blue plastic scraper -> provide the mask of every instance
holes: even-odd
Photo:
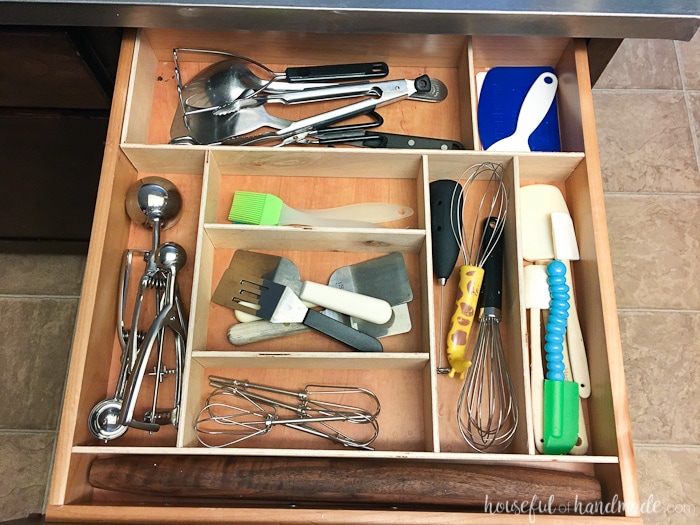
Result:
[[[478,100],[478,127],[483,149],[491,151],[561,151],[556,96],[558,80],[552,67],[494,67],[487,72],[483,78]]]

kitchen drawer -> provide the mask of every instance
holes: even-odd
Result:
[[[487,515],[480,508],[468,511],[395,509],[379,512],[341,506],[293,507],[277,504],[192,503],[93,488],[88,479],[91,462],[97,458],[154,455],[399,459],[410,467],[427,460],[471,464],[513,466],[580,472],[594,476],[602,484],[603,510],[584,517],[592,521],[639,520],[638,500],[587,61],[584,42],[565,38],[475,37],[456,35],[331,35],[241,31],[229,33],[157,30],[128,34],[124,41],[72,356],[47,513],[49,520],[273,522],[422,522],[461,523],[468,519],[498,522],[525,522],[528,516]],[[449,97],[437,105],[406,100],[381,108],[383,131],[460,140],[467,149],[456,151],[354,148],[168,145],[170,125],[178,102],[172,55],[173,47],[226,50],[253,57],[279,72],[289,65],[385,60],[393,78],[413,78],[425,73],[445,82]],[[506,222],[502,336],[521,416],[513,444],[503,453],[473,453],[459,434],[454,415],[462,382],[437,373],[440,326],[449,321],[452,300],[440,308],[440,286],[433,277],[428,192],[431,180],[459,178],[470,166],[486,162],[502,164],[509,200]],[[127,248],[148,249],[152,233],[132,223],[123,209],[127,190],[137,179],[155,174],[170,179],[183,194],[183,215],[177,224],[163,233],[163,239],[183,245],[189,258],[178,279],[190,318],[179,429],[167,426],[152,434],[131,428],[123,437],[103,444],[91,435],[86,424],[93,405],[113,394],[119,370],[121,350],[117,335],[118,284],[123,251]],[[412,331],[383,339],[384,353],[357,353],[313,333],[237,347],[228,343],[225,330],[236,322],[233,311],[211,302],[211,295],[237,249],[248,249],[287,256],[298,265],[303,278],[325,282],[332,269],[396,251],[404,256],[414,296],[409,306]],[[581,256],[572,269],[591,375],[591,396],[583,403],[590,445],[587,455],[547,456],[535,452],[523,283],[520,207],[520,188],[535,181],[557,185],[565,196],[576,228]],[[300,433],[274,432],[226,448],[206,448],[199,443],[193,426],[209,391],[208,376],[219,375],[296,389],[310,383],[356,385],[370,389],[381,399],[380,432],[372,450],[349,450]],[[496,65],[542,65],[554,67],[559,79],[558,104],[562,153],[512,153],[480,152],[476,127],[476,74]],[[416,211],[385,229],[267,227],[232,224],[226,219],[233,192],[242,189],[274,193],[295,208],[339,206],[369,200],[400,202]],[[203,62],[182,61],[184,79],[208,65]],[[304,108],[280,107],[278,113],[296,120]],[[445,288],[445,298],[457,295],[453,278]]]

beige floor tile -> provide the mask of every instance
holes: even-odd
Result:
[[[682,73],[684,77],[685,89],[700,90],[700,31],[698,31],[690,42],[678,42],[678,47],[680,54],[680,60],[682,67]]]
[[[42,512],[52,456],[55,434],[51,432],[32,433],[22,433],[2,432],[0,436],[0,521],[22,518],[29,514]]]
[[[3,270],[0,274],[0,294],[58,295],[67,295],[78,296],[80,293],[85,263],[85,256],[77,256],[69,255],[61,256],[5,254],[0,254],[0,266]]]
[[[697,381],[697,371],[700,367],[700,312],[656,312],[622,311],[619,316],[633,437],[636,443],[645,442],[684,445],[700,445],[700,405],[696,402],[700,395],[700,385]]]
[[[63,393],[69,355],[78,303],[78,299],[30,298],[0,298],[0,339],[3,343],[0,347],[0,397],[0,429],[56,430]]]
[[[674,524],[697,524],[700,520],[700,448],[675,448],[638,446],[635,450],[640,497],[640,507],[645,525]]]
[[[596,84],[596,88],[633,88],[656,89],[680,89],[682,85],[677,58],[673,41],[665,40],[625,39]]]
[[[685,99],[681,92],[594,91],[594,101],[602,172],[606,191],[651,192],[700,192],[700,175],[698,169]]]
[[[688,101],[690,114],[693,121],[693,125],[695,133],[696,144],[699,149],[698,152],[698,156],[700,156],[700,92],[695,93],[687,93],[686,96]],[[700,163],[700,157],[699,160]]]
[[[608,194],[605,198],[615,285],[618,307],[623,308],[683,309],[700,310],[700,206],[700,195],[689,196]]]

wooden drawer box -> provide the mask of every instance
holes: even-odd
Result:
[[[399,458],[407,463],[429,460],[482,464],[523,465],[547,469],[575,470],[594,475],[601,483],[604,500],[615,513],[584,518],[594,521],[625,517],[636,522],[639,510],[592,105],[585,44],[581,41],[555,38],[500,38],[451,35],[323,35],[241,32],[231,33],[143,30],[125,37],[72,357],[47,515],[50,520],[145,522],[211,521],[222,522],[420,522],[461,523],[468,519],[501,522],[524,522],[528,517],[440,511],[392,510],[388,513],[337,508],[317,510],[282,507],[167,505],[151,497],[93,489],[88,482],[89,465],[96,457],[153,454]],[[225,50],[253,57],[279,72],[289,65],[385,60],[393,78],[412,78],[427,73],[448,85],[449,98],[438,104],[404,101],[381,108],[385,131],[460,140],[466,147],[464,151],[392,150],[346,147],[240,147],[167,145],[171,122],[178,102],[172,55],[173,47]],[[437,374],[440,314],[447,323],[452,308],[440,309],[439,288],[432,271],[428,184],[435,179],[457,179],[469,166],[487,161],[503,164],[510,201],[506,230],[503,341],[516,390],[520,421],[513,445],[503,454],[471,452],[458,431],[454,413],[462,382]],[[166,427],[154,434],[131,429],[122,437],[106,444],[92,437],[86,423],[91,407],[114,392],[121,350],[116,334],[119,272],[124,248],[149,248],[151,232],[133,224],[124,211],[125,194],[135,180],[152,174],[169,178],[183,193],[183,217],[162,238],[182,244],[189,260],[178,278],[190,317],[180,428]],[[384,353],[355,353],[314,333],[238,347],[228,344],[225,330],[235,322],[234,312],[211,302],[211,295],[235,251],[243,248],[289,256],[299,267],[303,278],[325,283],[332,269],[398,250],[404,255],[414,295],[409,307],[413,329],[409,333],[384,339]],[[574,281],[591,374],[592,394],[584,403],[590,446],[587,456],[549,456],[536,453],[533,432],[523,281],[519,188],[536,181],[556,184],[565,195],[577,232],[582,259],[573,263]],[[209,389],[208,378],[211,373],[297,389],[314,382],[360,385],[374,391],[381,400],[380,433],[372,451],[350,451],[321,440],[282,431],[226,448],[204,448],[192,427]],[[563,152],[510,154],[479,151],[476,127],[476,73],[497,65],[547,65],[555,68],[559,79],[558,105]],[[226,219],[233,192],[238,189],[275,193],[293,207],[327,207],[369,200],[398,202],[413,207],[415,214],[381,230],[275,227],[232,224]],[[206,63],[182,62],[185,79],[203,68]],[[286,118],[299,118],[302,110],[295,106],[279,108]],[[456,286],[448,284],[445,297],[454,297]]]

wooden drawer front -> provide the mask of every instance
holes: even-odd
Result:
[[[638,518],[636,485],[604,213],[585,47],[583,42],[568,39],[467,37],[456,35],[337,35],[226,33],[144,30],[125,39],[78,323],[47,516],[52,519],[112,519],[117,505],[119,520],[197,521],[203,509],[165,506],[157,498],[93,489],[88,482],[89,465],[96,457],[150,454],[181,455],[398,458],[407,463],[440,460],[470,464],[524,465],[556,470],[572,470],[596,476],[602,485],[604,503],[625,502],[615,507],[616,513]],[[450,95],[440,105],[406,101],[383,107],[384,131],[461,140],[465,151],[377,150],[367,148],[167,146],[171,121],[178,103],[172,60],[173,46],[225,50],[253,57],[277,71],[300,62],[314,64],[385,60],[393,78],[412,78],[425,73],[445,81]],[[505,238],[504,310],[501,331],[521,418],[514,442],[505,453],[475,453],[467,446],[455,423],[455,407],[463,383],[436,373],[440,349],[439,328],[450,321],[452,299],[441,308],[440,287],[433,277],[428,194],[432,180],[458,179],[470,166],[484,162],[501,163],[509,198]],[[93,438],[85,423],[93,405],[113,393],[122,353],[116,335],[116,313],[121,254],[125,248],[149,249],[150,232],[131,223],[124,211],[125,194],[134,181],[155,174],[171,180],[183,194],[183,217],[162,238],[183,245],[189,259],[179,278],[190,318],[180,427],[149,434],[131,428],[125,436],[105,444]],[[384,353],[355,353],[314,333],[236,347],[227,342],[226,330],[236,322],[233,311],[211,302],[211,296],[235,252],[241,248],[286,256],[296,263],[303,278],[324,283],[335,268],[393,252],[403,253],[414,297],[409,306],[412,331],[384,339]],[[583,404],[590,446],[587,455],[550,456],[537,454],[533,431],[521,237],[520,188],[535,182],[554,184],[563,191],[576,227],[582,259],[573,263],[574,281],[591,374],[592,394]],[[275,431],[230,447],[210,449],[201,445],[193,426],[210,390],[208,376],[219,375],[293,389],[312,383],[355,385],[370,389],[381,399],[380,433],[373,450],[340,450],[335,444],[300,433]],[[476,123],[476,74],[496,65],[543,65],[555,67],[559,80],[558,105],[563,152],[510,154],[479,151]],[[236,189],[274,193],[294,208],[339,206],[368,200],[397,202],[412,207],[416,213],[384,229],[265,227],[233,224],[226,219]],[[311,521],[320,517],[314,509],[220,507],[213,512],[217,521],[241,522],[254,511],[261,521]],[[461,512],[401,511],[403,521],[461,522],[466,518]],[[322,516],[343,522],[392,520],[376,513],[324,508]],[[207,64],[184,61],[182,71],[191,76]],[[303,108],[280,107],[286,118],[300,118]],[[444,290],[446,298],[457,295],[453,278]]]

